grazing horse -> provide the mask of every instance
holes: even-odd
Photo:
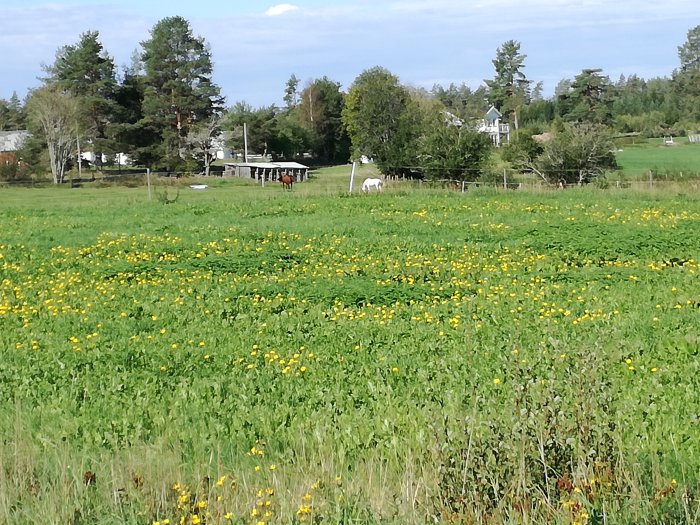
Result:
[[[287,190],[292,191],[292,187],[294,182],[294,177],[290,175],[286,174],[280,176],[278,180],[282,183],[284,191],[285,190]]]
[[[383,181],[378,178],[368,178],[363,181],[361,188],[362,192],[367,193],[372,189],[376,189],[378,191],[382,191],[383,185]]]

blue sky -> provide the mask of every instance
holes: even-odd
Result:
[[[281,104],[285,83],[293,72],[303,83],[325,75],[347,88],[362,70],[378,65],[387,68],[407,84],[428,88],[436,84],[465,83],[474,89],[494,75],[492,62],[497,48],[508,39],[518,40],[526,57],[524,73],[532,80],[544,82],[545,94],[551,94],[559,79],[572,78],[584,68],[599,67],[613,79],[634,73],[646,78],[670,75],[678,65],[677,46],[685,42],[688,29],[700,24],[700,2],[696,0],[326,0],[241,1],[115,0],[1,0],[0,17],[4,22],[0,40],[0,98],[9,98],[14,90],[23,98],[29,88],[38,86],[43,64],[51,64],[59,47],[77,42],[82,31],[98,30],[102,43],[119,67],[127,64],[158,19],[179,14],[189,20],[196,35],[201,36],[210,44],[214,61],[214,80],[220,85],[229,105],[243,99],[254,106]]]

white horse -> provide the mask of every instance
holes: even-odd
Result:
[[[372,189],[376,189],[378,191],[382,191],[383,185],[383,181],[378,178],[368,178],[363,181],[361,188],[362,192],[367,193]]]

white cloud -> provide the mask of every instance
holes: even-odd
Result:
[[[269,8],[265,13],[266,16],[279,16],[299,9],[299,7],[291,4],[283,3],[284,4],[279,4]]]

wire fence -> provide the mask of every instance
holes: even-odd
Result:
[[[650,170],[645,178],[611,179],[600,177],[587,184],[563,183],[551,184],[531,174],[515,174],[504,172],[502,180],[465,180],[450,178],[437,178],[385,177],[385,188],[415,189],[426,189],[465,192],[480,189],[511,191],[555,191],[569,188],[592,187],[603,189],[645,191],[676,189],[684,191],[700,191],[700,173],[693,173],[672,177],[656,174]],[[183,172],[149,172],[141,170],[130,170],[122,173],[104,172],[95,172],[81,178],[69,177],[59,186],[76,188],[85,186],[96,187],[116,186],[153,188],[175,186],[198,186],[216,181],[225,184],[224,180],[240,180],[239,177],[228,176],[217,173],[205,177]],[[329,193],[347,191],[347,178],[335,174],[332,181],[311,172],[310,177],[311,183],[305,181],[304,186],[311,184],[322,193]],[[56,186],[51,179],[34,177],[29,179],[11,180],[0,180],[0,188],[23,187],[32,188],[51,187]],[[310,187],[307,192],[313,193]]]

